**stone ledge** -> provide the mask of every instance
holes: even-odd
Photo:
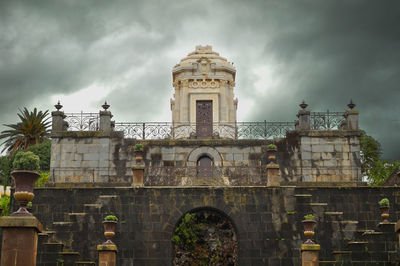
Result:
[[[113,131],[109,132],[97,131],[63,131],[61,132],[52,132],[51,135],[52,138],[118,138],[123,139],[124,135],[123,131]]]
[[[225,146],[229,145],[240,146],[261,146],[270,144],[275,142],[271,140],[255,139],[238,139],[240,140],[232,139],[178,139],[172,140],[174,139],[168,140],[170,139],[162,140],[141,140],[125,139],[128,145],[133,145],[136,143],[140,143],[144,145],[149,147],[156,146]]]
[[[0,217],[0,227],[3,228],[35,228],[39,233],[43,231],[43,226],[37,218],[33,216],[24,216],[20,217],[14,216],[3,216],[5,217]]]
[[[294,131],[288,132],[288,135],[294,136],[298,135],[298,136],[319,137],[343,137],[356,136],[360,136],[360,131],[358,130],[298,130]]]
[[[113,251],[117,252],[118,250],[117,246],[112,244],[110,245],[111,244],[106,245],[102,244],[101,245],[97,245],[97,250],[100,251]]]
[[[301,247],[301,251],[319,251],[320,249],[320,245],[318,244],[302,244]]]

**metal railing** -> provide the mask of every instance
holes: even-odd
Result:
[[[64,121],[68,122],[69,127],[68,128],[69,131],[97,131],[99,128],[99,113],[87,113],[82,112],[78,113],[64,113],[65,117]]]
[[[316,130],[332,130],[339,129],[342,123],[345,119],[345,112],[331,112],[328,110],[325,112],[311,112],[310,117],[310,124],[311,129]]]
[[[285,137],[287,132],[295,129],[295,122],[270,122],[264,121],[262,122],[244,122],[228,123],[226,122],[214,123],[212,128],[213,136],[230,139],[268,139]],[[123,131],[125,138],[148,139],[178,139],[189,138],[196,135],[196,123],[190,123],[154,122],[115,122],[114,131]],[[344,116],[345,112],[330,112],[329,110],[325,112],[310,112],[310,128],[314,130],[334,130],[339,129],[345,118]],[[65,121],[69,123],[68,131],[95,131],[99,130],[99,113],[87,113],[82,112],[78,113],[65,113]]]

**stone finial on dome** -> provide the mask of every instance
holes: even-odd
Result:
[[[198,53],[211,53],[212,51],[212,46],[210,45],[203,46],[201,45],[197,45],[196,48],[196,50],[194,50]]]

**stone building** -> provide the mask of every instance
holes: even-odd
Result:
[[[78,114],[64,113],[59,103],[52,115],[53,120],[50,181],[47,187],[35,190],[33,212],[43,223],[47,229],[42,235],[38,251],[38,265],[50,265],[59,258],[78,265],[94,263],[97,259],[96,244],[103,242],[101,222],[105,215],[112,213],[120,217],[119,230],[114,240],[118,247],[118,265],[169,265],[182,263],[182,253],[171,240],[177,227],[187,213],[193,213],[209,222],[210,237],[204,240],[207,247],[228,257],[232,265],[300,265],[301,257],[300,247],[304,240],[301,222],[305,214],[313,213],[318,223],[315,239],[321,246],[320,259],[325,265],[390,265],[396,261],[395,252],[398,247],[393,223],[380,224],[381,220],[376,202],[383,197],[389,198],[393,210],[398,210],[400,195],[398,189],[393,187],[375,188],[366,186],[361,180],[358,114],[351,102],[345,112],[310,112],[306,103],[300,104],[296,122],[241,122],[236,120],[237,99],[234,98],[236,68],[208,46],[197,46],[195,50],[177,64],[172,70],[175,93],[171,100],[172,122],[148,123],[120,123],[111,121],[112,115],[108,104],[97,114]],[[143,152],[134,149],[137,144],[143,145]],[[226,253],[221,247],[231,247]],[[61,204],[53,198],[63,199]],[[223,237],[225,233],[230,236],[228,240]]]

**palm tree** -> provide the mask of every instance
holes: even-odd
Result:
[[[6,150],[8,153],[13,154],[18,150],[25,149],[33,145],[38,144],[48,139],[50,132],[50,123],[48,115],[48,109],[44,112],[40,111],[38,112],[36,108],[34,108],[33,112],[29,112],[25,106],[23,110],[18,110],[21,112],[17,115],[21,121],[15,124],[5,124],[4,126],[11,128],[7,130],[2,131],[0,135],[0,139],[7,139],[1,144],[4,145],[2,152]]]

